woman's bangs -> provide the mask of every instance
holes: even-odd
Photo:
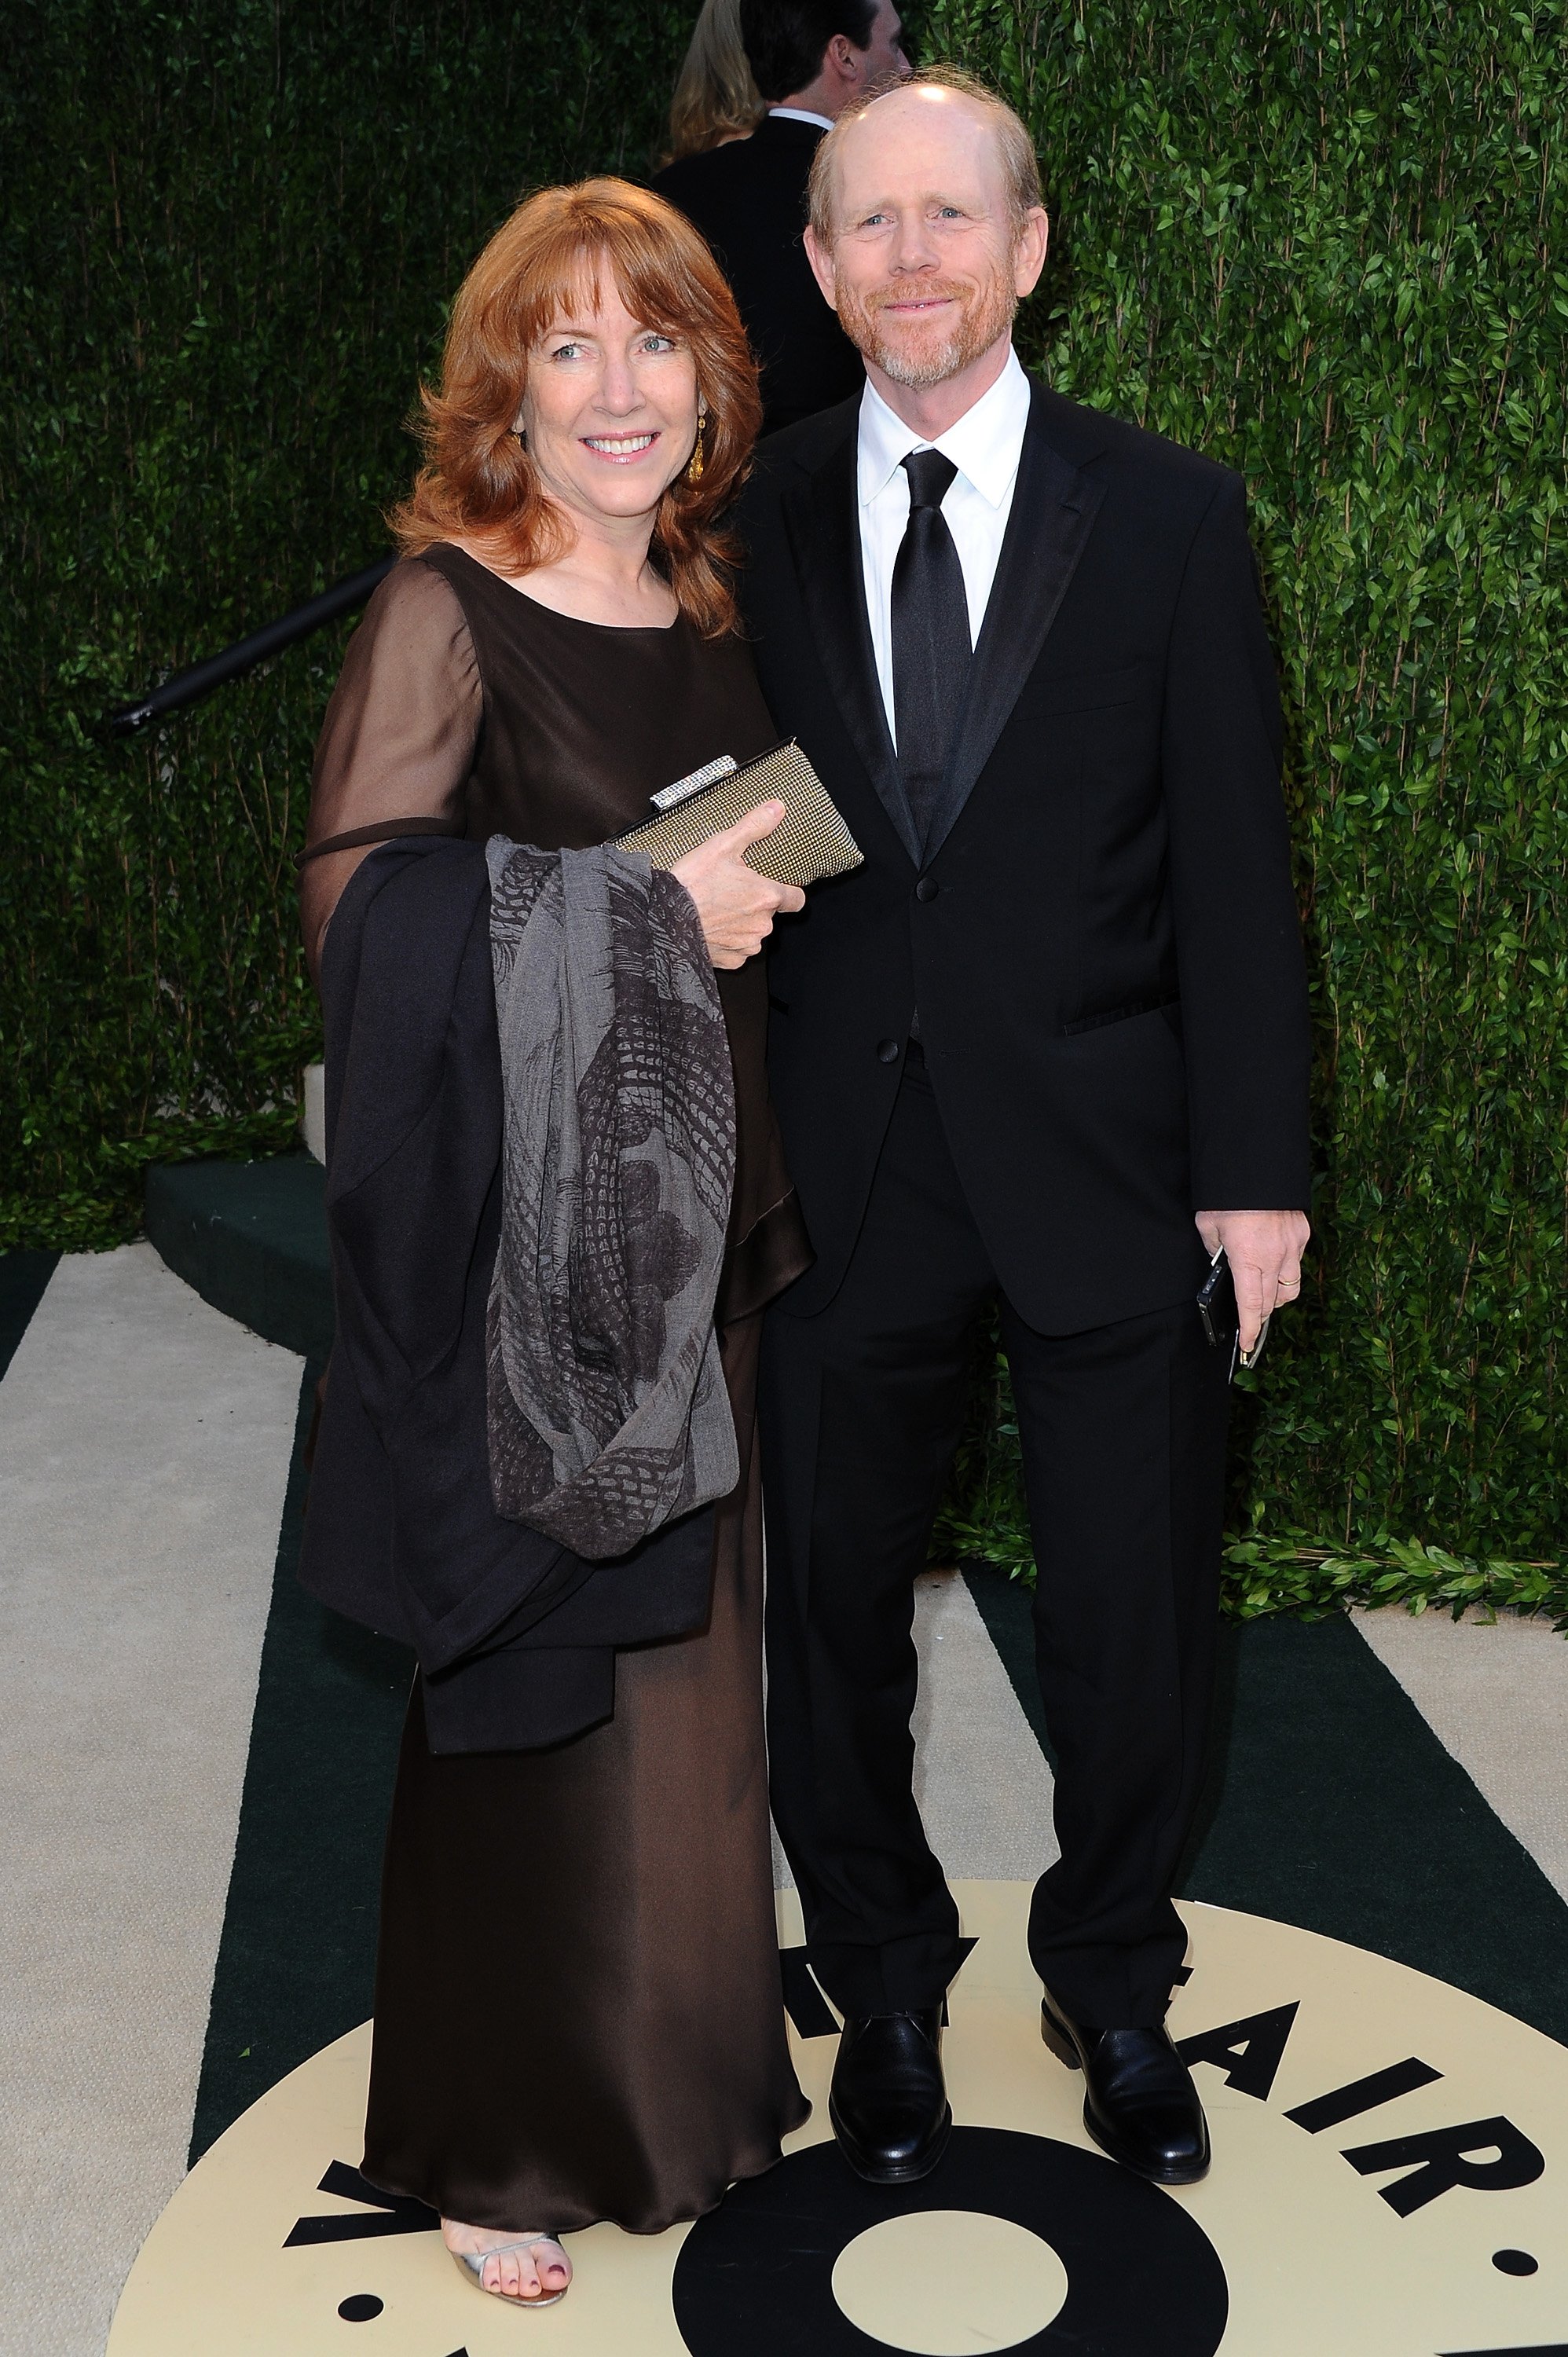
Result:
[[[515,321],[516,331],[525,350],[536,347],[558,322],[585,325],[596,315],[598,285],[605,253],[602,244],[581,234],[573,224],[564,223],[529,261]]]
[[[648,226],[631,217],[612,215],[589,221],[563,221],[532,257],[526,274],[526,292],[516,314],[516,328],[529,349],[537,345],[559,320],[585,325],[596,316],[607,266],[627,311],[645,328],[674,332],[687,339],[705,322],[693,316],[695,288],[685,273],[660,254]]]
[[[671,332],[689,341],[701,335],[708,322],[698,283],[670,256],[668,233],[662,237],[662,253],[650,225],[626,220],[616,225],[618,233],[608,242],[607,254],[622,301],[630,314],[647,328]]]

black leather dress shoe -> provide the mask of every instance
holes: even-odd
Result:
[[[1164,2027],[1105,2029],[1073,2022],[1047,1991],[1042,2006],[1042,2033],[1047,2046],[1069,2067],[1082,2069],[1085,2078],[1084,2124],[1107,2156],[1145,2179],[1163,2185],[1191,2184],[1205,2176],[1211,2159],[1206,2116],[1189,2072],[1176,2052]]]
[[[895,2185],[920,2179],[937,2167],[952,2127],[940,2057],[940,2010],[845,2018],[832,2082],[829,2116],[841,2150],[857,2174],[873,2184]]]

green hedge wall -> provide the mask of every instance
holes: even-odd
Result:
[[[1563,699],[1566,32],[1561,5],[1255,5],[1255,0],[934,0],[925,45],[991,73],[1026,110],[1045,161],[1058,242],[1023,339],[1062,388],[1223,457],[1247,472],[1290,711],[1290,783],[1318,1023],[1316,1232],[1308,1289],[1241,1405],[1235,1460],[1233,1602],[1243,1610],[1368,1592],[1563,1601],[1555,1569],[1565,1461],[1556,1394],[1564,1319],[1568,723]],[[290,867],[313,733],[343,635],[328,633],[137,748],[105,748],[91,732],[102,707],[371,558],[409,458],[400,426],[464,262],[525,182],[646,161],[693,10],[622,1],[539,9],[196,0],[188,8],[14,6],[3,169],[0,691],[9,856],[0,868],[0,1055],[20,1118],[0,1140],[0,1214],[12,1239],[100,1243],[127,1231],[147,1157],[286,1142],[314,1018],[294,941]],[[986,1371],[945,1543],[1006,1562],[1026,1561],[1007,1400]]]
[[[329,630],[135,746],[104,745],[95,732],[101,713],[385,552],[381,511],[405,487],[412,454],[403,426],[467,262],[527,185],[601,167],[643,169],[686,36],[682,10],[634,1],[501,6],[438,0],[12,0],[0,128],[0,779],[7,856],[0,865],[0,1240],[102,1244],[134,1231],[147,1159],[290,1145],[299,1069],[318,1031],[299,953],[290,856],[300,840],[312,743],[347,630]]]
[[[1282,1322],[1241,1417],[1235,1459],[1235,1600],[1382,1590],[1568,1596],[1532,1567],[1402,1561],[1388,1534],[1486,1555],[1552,1558],[1562,1537],[1565,1445],[1558,1384],[1564,1340],[1565,1082],[1568,1079],[1568,717],[1563,643],[1568,20],[1561,5],[1306,5],[940,0],[935,43],[996,73],[1034,125],[1059,226],[1057,272],[1033,309],[1028,342],[1060,388],[1226,458],[1248,476],[1290,714],[1289,781],[1318,1022],[1316,1237],[1304,1308]],[[1005,1394],[973,1433],[950,1540],[1012,1561],[1025,1555]]]

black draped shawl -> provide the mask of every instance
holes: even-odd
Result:
[[[338,1321],[311,1479],[300,1571],[306,1588],[336,1610],[413,1646],[422,1665],[429,1744],[435,1753],[532,1748],[564,1739],[612,1715],[616,1648],[680,1635],[703,1625],[708,1609],[713,1536],[711,1508],[668,1525],[624,1558],[594,1565],[493,1507],[487,1439],[485,1339],[487,1303],[499,1235],[502,1087],[490,954],[489,879],[482,845],[432,837],[407,837],[376,851],[355,871],[333,913],[321,963],[328,1070],[328,1215]]]

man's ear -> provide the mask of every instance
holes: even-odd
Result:
[[[1049,221],[1043,208],[1033,207],[1028,211],[1015,241],[1014,253],[1015,286],[1017,296],[1022,299],[1033,292],[1043,272],[1048,244]]]
[[[831,248],[824,247],[820,242],[813,228],[808,226],[804,231],[803,242],[807,257],[822,296],[832,309],[837,310],[835,277]]]
[[[863,72],[863,53],[856,49],[846,35],[839,33],[832,37],[826,47],[819,73],[830,70],[844,88],[852,88],[859,84]]]

